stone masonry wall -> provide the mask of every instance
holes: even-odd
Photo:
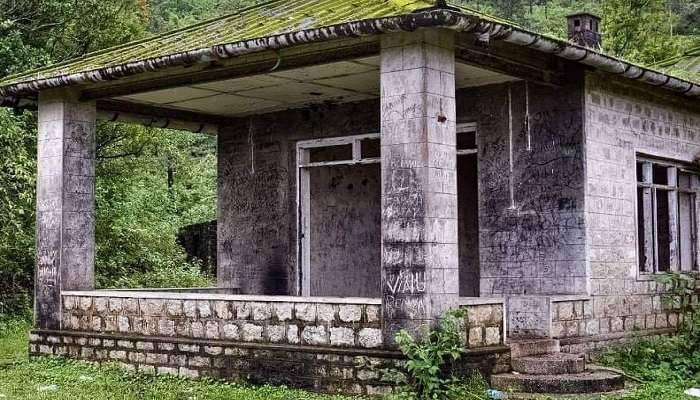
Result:
[[[30,334],[30,356],[60,356],[90,361],[101,364],[115,364],[126,369],[142,373],[175,375],[187,378],[206,376],[256,384],[284,385],[322,392],[374,395],[386,394],[392,386],[383,369],[404,367],[405,363],[400,353],[368,349],[347,349],[326,347],[273,345],[257,343],[244,343],[216,340],[151,337],[64,331],[35,331]],[[476,369],[486,376],[492,373],[501,373],[509,370],[510,360],[507,346],[483,350],[469,350],[455,367],[455,373],[469,377]]]
[[[679,322],[679,310],[665,306],[661,297],[668,289],[655,281],[652,276],[639,274],[637,263],[638,256],[636,206],[637,201],[636,160],[637,153],[683,162],[692,162],[700,150],[700,107],[688,99],[665,94],[662,90],[642,89],[599,74],[589,73],[586,78],[585,106],[586,110],[586,231],[590,277],[590,304],[584,309],[585,327],[568,313],[572,305],[560,303],[554,330],[557,335],[570,336],[577,330],[579,335],[605,335],[643,330],[675,329]],[[580,305],[573,305],[574,309],[580,309]]]
[[[102,296],[73,294],[63,296],[63,329],[100,333],[116,333],[127,335],[192,338],[249,342],[368,348],[379,348],[383,347],[379,300],[360,299],[356,301],[340,299],[336,302],[320,299],[252,297],[248,296],[232,296],[172,294],[141,294],[141,298],[127,297],[112,291]]]
[[[465,330],[466,339],[465,342],[467,347],[471,349],[484,348],[501,345],[505,344],[504,323],[504,304],[500,301],[494,302],[487,299],[476,298],[467,300],[462,297],[460,307],[467,312]]]
[[[63,292],[63,330],[37,330],[30,335],[30,355],[35,356],[55,355],[102,363],[115,363],[127,369],[145,373],[168,374],[192,378],[207,376],[246,381],[255,384],[281,384],[318,391],[373,395],[386,393],[392,384],[384,376],[384,368],[400,368],[406,366],[400,352],[386,348],[382,341],[379,299],[307,298],[221,295],[215,294],[100,291],[96,292]],[[503,304],[500,300],[474,298],[461,300],[461,305],[467,312],[464,328],[466,354],[455,367],[458,374],[468,375],[478,369],[485,375],[507,371],[509,367],[509,355],[503,334]]]

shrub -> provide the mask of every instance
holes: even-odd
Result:
[[[462,329],[466,313],[462,310],[454,310],[445,314],[437,328],[423,334],[418,340],[405,331],[400,331],[395,338],[397,345],[407,359],[404,370],[390,369],[385,371],[384,376],[392,380],[398,385],[395,391],[388,398],[392,400],[475,399],[486,399],[487,384],[477,372],[468,379],[461,379],[454,375],[456,363],[464,354],[464,342],[462,338]]]

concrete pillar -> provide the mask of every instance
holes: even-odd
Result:
[[[95,215],[94,211],[95,159],[95,131],[96,107],[94,102],[79,102],[73,94],[66,91],[53,90],[40,93],[39,99],[37,203],[37,221],[36,232],[37,260],[35,284],[35,326],[44,329],[61,329],[61,290],[88,290],[94,288],[94,256],[95,248],[94,235]]]
[[[401,328],[417,334],[434,323],[445,311],[456,306],[458,297],[457,196],[455,141],[456,137],[454,55],[454,34],[448,31],[436,30],[420,30],[416,32],[388,35],[382,38],[381,93],[382,194],[382,291],[385,343],[392,343],[395,332]]]

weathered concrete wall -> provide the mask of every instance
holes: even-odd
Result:
[[[37,217],[36,232],[37,260],[35,284],[35,309],[36,327],[54,329],[59,326],[61,317],[61,305],[60,290],[65,289],[84,290],[94,288],[95,224],[95,133],[96,107],[94,102],[79,102],[73,93],[65,91],[44,91],[39,97],[38,134]]]
[[[340,296],[379,297],[381,292],[381,205],[380,166],[376,164],[310,168],[310,208],[311,212],[310,225],[311,268],[310,275],[312,296]]]
[[[294,110],[253,117],[221,129],[218,139],[218,284],[225,287],[240,287],[244,294],[298,294],[297,267],[296,142],[300,140],[371,133],[379,132],[379,103],[374,101],[336,106],[317,106],[301,110]]]
[[[553,334],[558,337],[629,335],[635,331],[674,330],[682,318],[679,308],[666,306],[661,295],[668,290],[649,275],[640,275],[637,262],[638,253],[636,208],[637,204],[636,153],[683,162],[693,162],[700,149],[700,107],[686,99],[665,94],[661,91],[641,88],[599,74],[589,73],[586,78],[585,104],[586,108],[586,233],[591,280],[591,300],[584,303],[584,316],[569,313],[571,308],[580,309],[581,305],[562,303],[554,313]]]
[[[460,91],[457,110],[459,122],[478,122],[479,170],[479,205],[481,277],[481,296],[504,295],[572,294],[587,292],[587,282],[584,228],[583,87],[581,77],[573,70],[570,86],[555,88],[521,82],[490,86]],[[529,103],[530,127],[526,126],[526,107]]]

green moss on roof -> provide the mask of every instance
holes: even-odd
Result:
[[[666,60],[658,64],[657,67],[667,69],[686,72],[692,76],[694,75],[696,81],[700,81],[700,46],[697,46],[685,51],[682,55]]]
[[[176,31],[96,52],[62,63],[7,77],[0,81],[0,86],[4,86],[41,79],[97,70],[101,68],[120,65],[224,44],[233,43],[289,32],[335,25],[355,21],[403,15],[419,10],[434,7],[436,2],[432,0],[273,0],[258,5],[240,10],[236,13],[199,23]]]

